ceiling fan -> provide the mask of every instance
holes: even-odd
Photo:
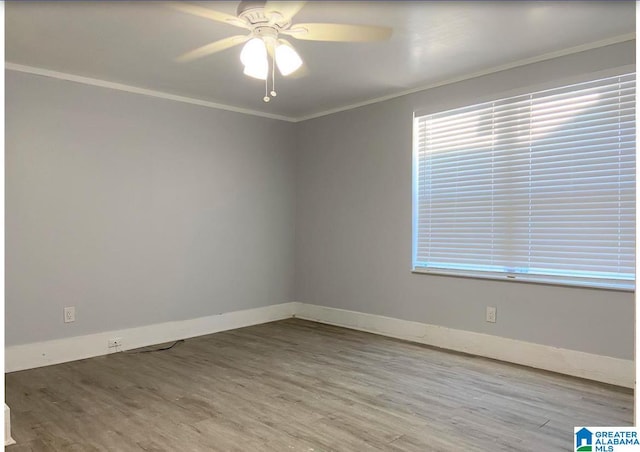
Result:
[[[290,42],[282,38],[282,35],[301,40],[344,42],[363,42],[378,41],[390,39],[392,28],[378,26],[329,23],[304,23],[292,24],[292,18],[305,6],[305,1],[241,1],[237,8],[237,17],[229,14],[186,2],[174,2],[169,5],[180,11],[248,30],[248,34],[233,36],[216,41],[183,54],[177,60],[181,62],[191,61],[241,44],[245,44],[240,54],[240,59],[244,66],[244,74],[265,81],[265,95],[263,99],[266,103],[277,94],[275,90],[275,70],[276,66],[282,76],[287,76],[297,71],[302,65],[302,59]],[[272,89],[268,90],[269,75],[271,75]]]

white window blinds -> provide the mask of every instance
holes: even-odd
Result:
[[[414,201],[414,269],[450,271],[498,277],[610,287],[634,288],[635,261],[635,74],[628,74],[509,98],[415,118]]]

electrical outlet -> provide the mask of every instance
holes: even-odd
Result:
[[[108,348],[113,348],[122,346],[122,338],[113,338],[109,340],[108,341]]]
[[[497,307],[487,306],[486,309],[486,322],[495,323],[496,321],[497,311]]]
[[[73,307],[64,307],[64,322],[66,323],[75,322],[75,307],[71,306]]]

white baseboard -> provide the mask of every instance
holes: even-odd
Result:
[[[632,388],[635,382],[635,366],[634,361],[587,353],[474,332],[467,331],[353,311],[302,303],[298,303],[294,310],[296,317],[314,321],[378,334],[396,338],[509,362],[602,382]]]
[[[175,321],[132,328],[21,345],[9,346],[5,348],[5,373],[88,358],[126,350],[183,339],[289,318],[293,316],[297,303],[284,303],[275,305],[220,314],[181,321]],[[122,347],[108,348],[108,340],[113,338],[122,338]]]
[[[11,436],[10,415],[10,411],[9,407],[5,404],[4,413],[5,429],[4,438],[5,446],[8,446],[16,443]]]
[[[635,361],[593,354],[479,333],[353,311],[296,302],[292,302],[181,321],[177,321],[61,339],[6,347],[5,352],[5,372],[10,372],[66,362],[183,339],[294,317],[344,327],[491,358],[630,388],[634,388],[635,376]],[[122,338],[123,347],[108,349],[108,339]]]

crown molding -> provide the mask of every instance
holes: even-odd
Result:
[[[5,69],[13,71],[48,77],[63,80],[94,86],[122,91],[153,97],[185,103],[221,110],[278,120],[290,122],[296,122],[296,119],[286,116],[262,112],[209,101],[172,94],[129,85],[67,73],[13,63],[11,62],[5,62]]]
[[[299,122],[308,120],[381,102],[404,96],[422,91],[471,79],[519,67],[589,50],[629,41],[636,40],[636,33],[634,32],[594,42],[568,48],[556,51],[498,66],[493,67],[461,76],[418,87],[356,103],[350,104],[332,109],[322,111],[308,115],[297,117],[294,122]]]
[[[491,74],[584,51],[635,40],[637,34],[634,32],[606,39],[564,49],[494,67],[457,77],[448,79],[360,102],[296,117],[274,114],[193,98],[143,88],[94,78],[87,77],[9,62],[5,62],[5,69],[95,86],[122,91],[196,105],[204,107],[295,123],[317,118],[393,99],[426,90]]]

